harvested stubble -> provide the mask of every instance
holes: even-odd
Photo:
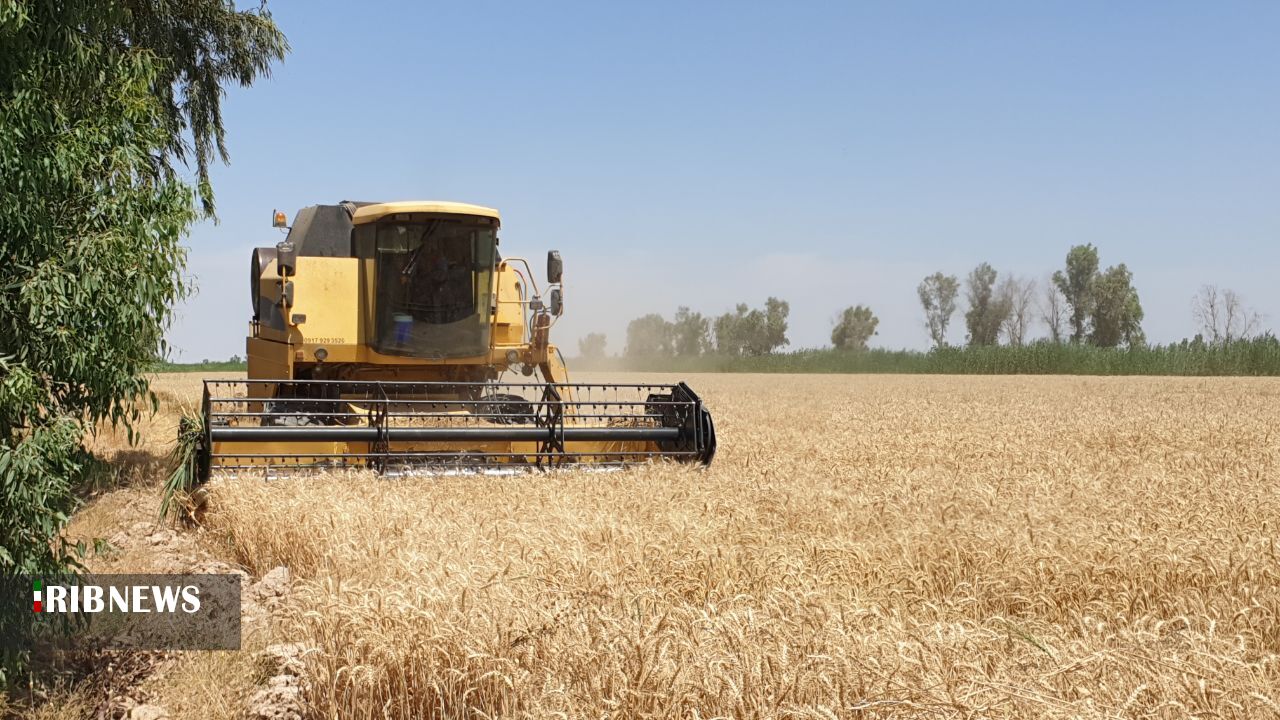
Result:
[[[309,702],[314,717],[715,717],[1112,717],[1259,717],[1280,714],[1280,560],[1275,547],[1279,520],[1280,384],[1273,380],[796,376],[699,376],[695,385],[715,411],[722,453],[707,473],[663,466],[611,473],[385,479],[355,474],[268,482],[247,479],[214,483],[209,528],[252,571],[287,564],[299,579],[278,631],[311,645]]]

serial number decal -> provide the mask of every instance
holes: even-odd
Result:
[[[308,337],[304,340],[310,344],[348,344],[348,342],[345,338],[337,337]]]

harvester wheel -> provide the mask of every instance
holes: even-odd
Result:
[[[477,412],[488,416],[486,420],[500,424],[533,424],[536,420],[536,415],[533,404],[519,395],[498,393],[492,393],[480,397],[483,402],[476,405]]]
[[[263,424],[269,426],[292,427],[301,427],[321,425],[321,419],[317,416],[300,412],[297,403],[275,403],[267,402],[265,410],[273,415],[264,419]]]
[[[272,414],[263,419],[263,425],[287,427],[304,427],[341,424],[341,419],[331,414],[338,408],[334,401],[339,397],[339,388],[335,386],[327,386],[320,388],[299,388],[283,383],[277,389],[275,399],[264,403],[264,410]]]

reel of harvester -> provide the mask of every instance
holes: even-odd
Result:
[[[565,467],[620,467],[662,459],[703,464],[711,463],[716,447],[713,420],[700,399],[686,384],[587,384],[293,380],[205,380],[203,394],[203,434],[197,460],[201,482],[213,474],[276,476],[308,470],[363,469],[383,474],[531,470]]]

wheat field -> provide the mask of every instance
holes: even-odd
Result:
[[[311,718],[524,717],[844,718],[853,717],[1274,717],[1280,715],[1280,476],[1280,382],[1258,379],[698,375],[687,378],[715,413],[721,453],[707,472],[662,465],[626,471],[388,479],[358,473],[272,481],[214,480],[200,542],[256,576],[284,564],[296,578],[286,604],[273,618],[272,636],[307,646],[305,698]],[[156,386],[168,406],[196,397],[198,378],[164,375]]]

